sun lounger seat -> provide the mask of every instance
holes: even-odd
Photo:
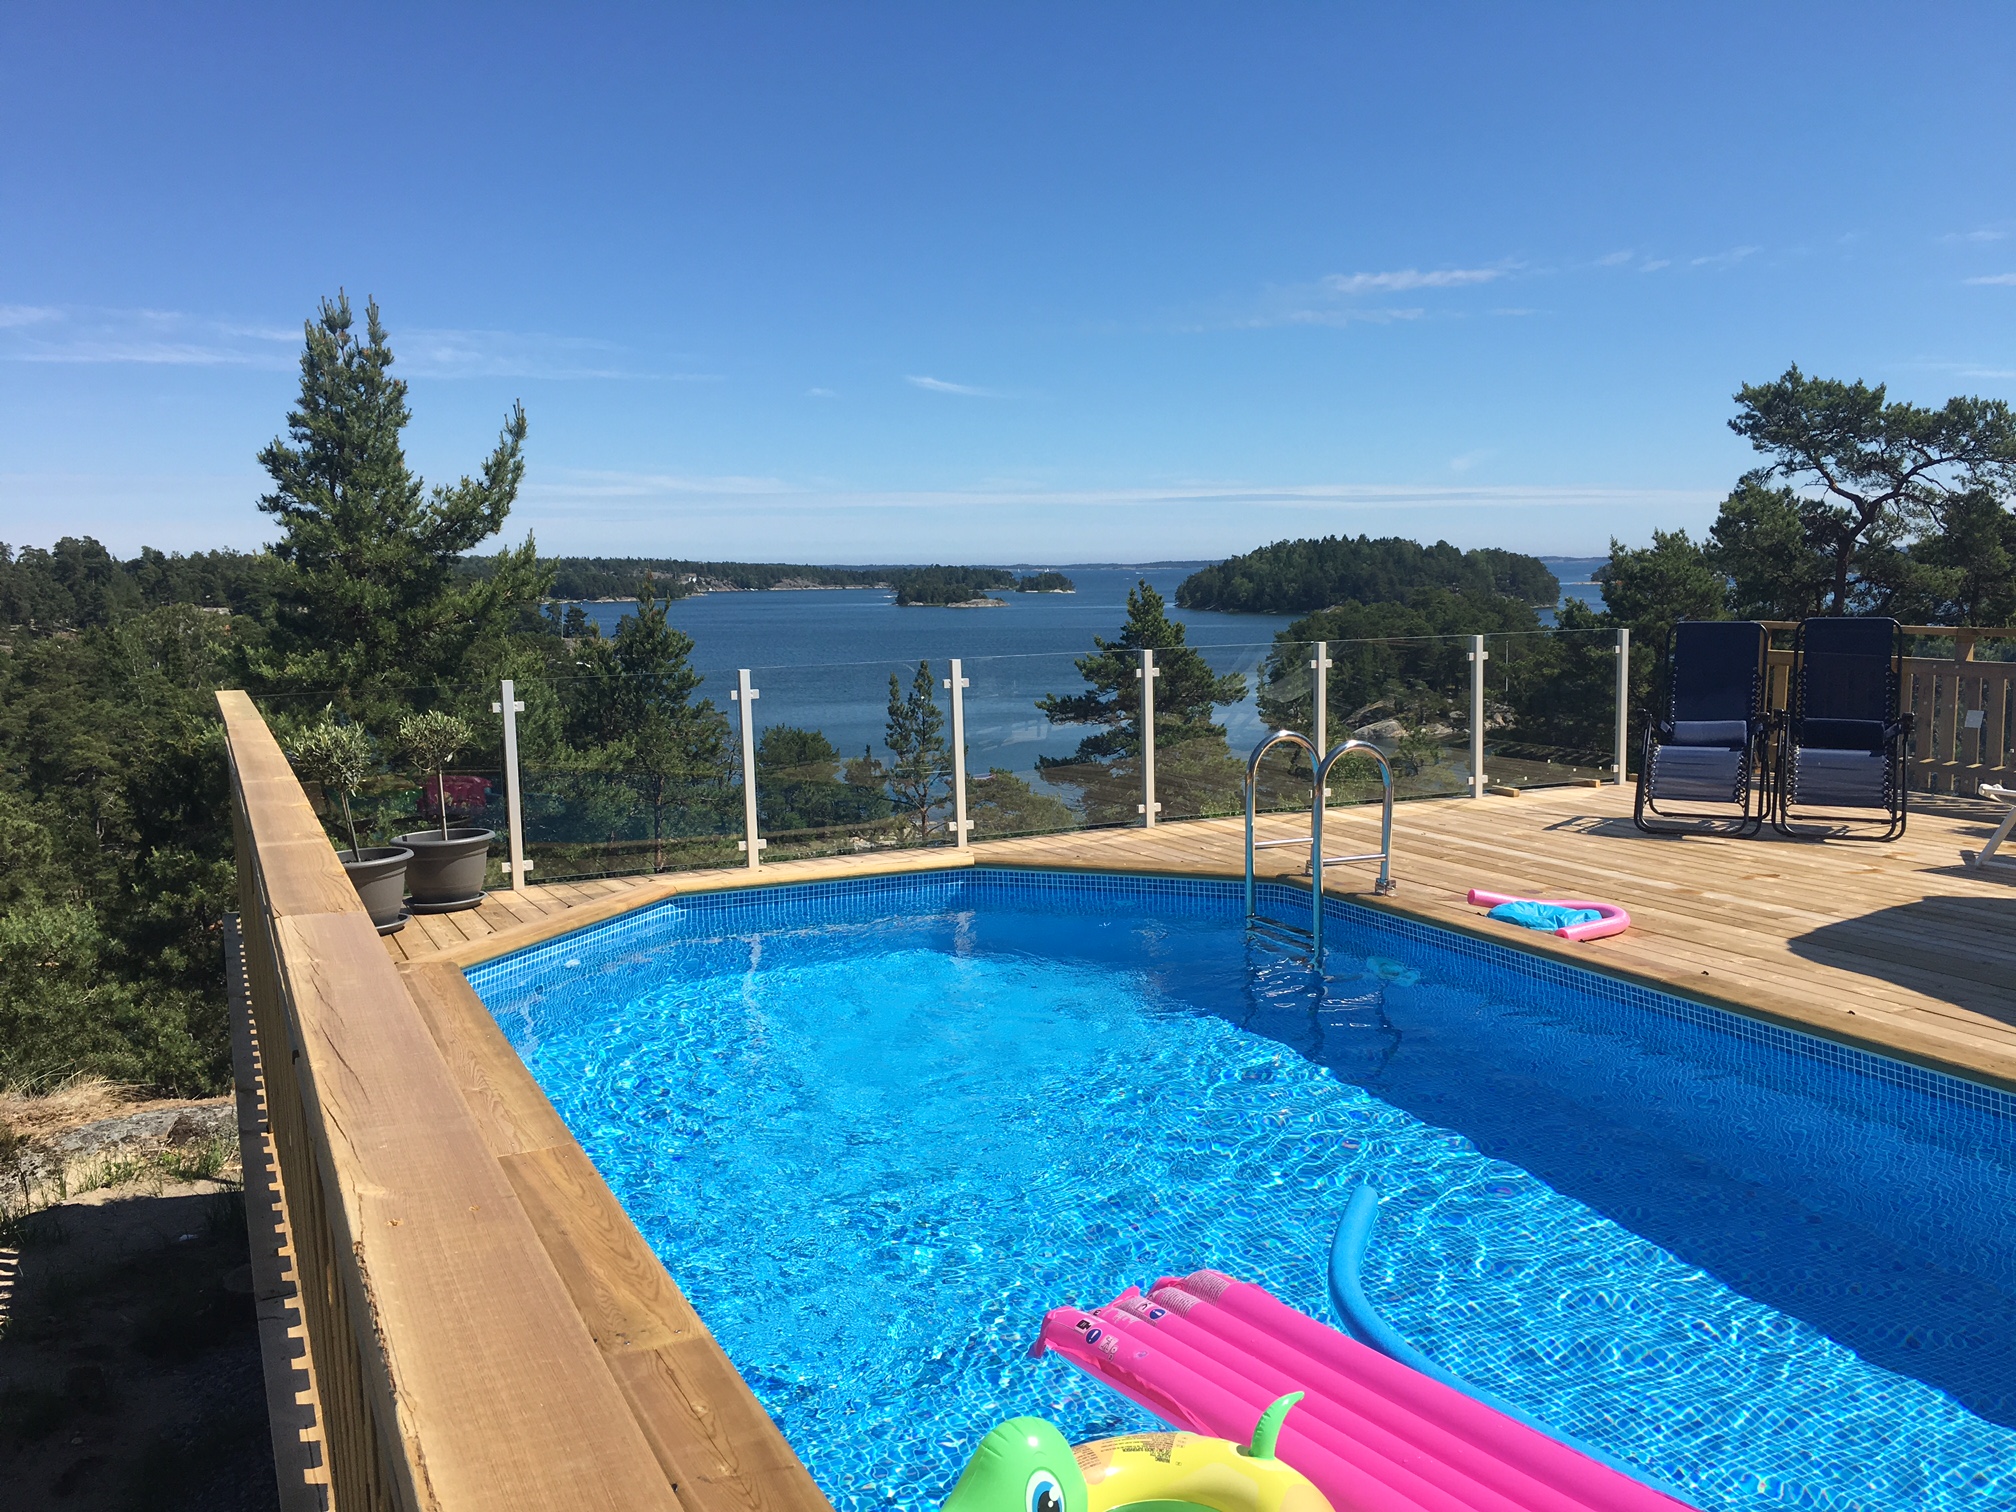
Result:
[[[1756,833],[1766,817],[1769,789],[1760,777],[1770,720],[1764,706],[1768,634],[1759,622],[1701,622],[1678,623],[1669,637],[1664,711],[1648,723],[1633,815],[1640,828],[1655,833],[1717,832]],[[1710,812],[1673,805],[1721,804]]]
[[[1796,642],[1790,706],[1783,730],[1775,824],[1782,833],[1887,840],[1903,834],[1907,815],[1904,763],[1911,717],[1897,713],[1901,684],[1901,636],[1896,620],[1879,617],[1808,618],[1802,625]],[[1872,813],[1881,815],[1882,828],[1874,834],[1857,834],[1851,826],[1870,823]]]

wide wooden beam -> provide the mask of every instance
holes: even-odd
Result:
[[[249,986],[267,1075],[268,1110],[283,1177],[326,1439],[333,1506],[474,1512],[580,1509],[679,1512],[681,1502],[513,1185],[497,1162],[422,1016],[370,923],[275,741],[244,693],[220,693],[235,791]]]

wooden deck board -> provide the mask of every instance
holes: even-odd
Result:
[[[1630,792],[1612,787],[1535,791],[1513,798],[1422,800],[1396,808],[1393,870],[1400,888],[1392,899],[1372,899],[1370,864],[1327,867],[1326,891],[2002,1086],[2016,1089],[2016,884],[1962,866],[1960,853],[1978,849],[2000,816],[1997,808],[1950,802],[1913,814],[1906,837],[1890,844],[1642,835],[1630,825]],[[434,926],[386,938],[394,957],[462,967],[678,893],[966,864],[970,856],[938,850],[872,853],[744,868],[530,888],[457,916],[453,932]],[[1243,868],[1243,824],[1235,818],[980,842],[969,854],[977,864],[1237,877]],[[1623,904],[1635,925],[1626,935],[1579,945],[1496,924],[1464,901],[1472,885],[1520,895],[1591,896]],[[1328,813],[1328,850],[1357,851],[1376,843],[1377,810],[1353,807]],[[1261,874],[1288,877],[1302,870],[1306,853],[1285,848],[1260,853]],[[1306,813],[1263,816],[1262,838],[1307,833]]]

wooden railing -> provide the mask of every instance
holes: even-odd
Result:
[[[565,1280],[554,1262],[553,1213],[534,1220],[439,1038],[372,926],[280,749],[244,693],[220,693],[230,761],[239,872],[244,976],[258,1047],[327,1465],[328,1497],[337,1512],[532,1512],[541,1509],[701,1512],[710,1505],[825,1507],[779,1437],[774,1442],[796,1477],[740,1478],[705,1462],[704,1437],[679,1439],[639,1407],[641,1386],[622,1380],[617,1361],[630,1338],[597,1337],[580,1300],[606,1290],[590,1263],[574,1264]],[[620,1258],[624,1296],[644,1295],[648,1326],[714,1347],[641,1241],[583,1157],[569,1175],[597,1247]],[[681,1400],[665,1411],[673,1418],[713,1418],[705,1401]],[[776,1436],[754,1399],[732,1405]],[[557,1121],[545,1144],[579,1153]],[[543,1101],[512,1056],[520,1096]]]
[[[2016,640],[2016,628],[1905,626],[1907,636],[1953,640],[1951,657],[1907,656],[1904,661],[1901,708],[1915,717],[1908,767],[1910,785],[1914,790],[1972,796],[1983,783],[2016,784],[2016,662],[1975,660],[1979,642]],[[1793,654],[1788,648],[1770,652],[1770,708],[1782,711],[1787,705]],[[1795,622],[1764,622],[1774,632],[1796,631]]]

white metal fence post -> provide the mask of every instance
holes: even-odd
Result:
[[[1331,643],[1327,641],[1316,641],[1316,659],[1308,663],[1316,675],[1316,688],[1314,692],[1314,717],[1310,722],[1310,740],[1316,741],[1316,759],[1319,763],[1331,751]]]
[[[759,866],[759,853],[766,843],[758,835],[758,824],[753,703],[761,694],[752,686],[749,669],[738,669],[738,687],[731,694],[731,699],[739,704],[740,711],[745,837],[740,846],[747,854],[747,868],[754,870]]]
[[[1327,724],[1328,712],[1327,671],[1334,665],[1328,655],[1328,641],[1315,642],[1315,657],[1310,663],[1314,675],[1312,699],[1314,762],[1319,766],[1327,751]],[[1323,791],[1323,801],[1327,803],[1329,793],[1327,787]]]
[[[1142,683],[1140,719],[1141,725],[1143,799],[1140,808],[1146,828],[1154,826],[1160,806],[1156,799],[1155,750],[1154,719],[1154,681],[1159,675],[1152,648],[1139,651],[1140,664],[1135,673]]]
[[[1485,794],[1486,777],[1484,771],[1484,714],[1485,664],[1488,659],[1484,635],[1472,635],[1469,657],[1471,665],[1470,694],[1471,718],[1470,741],[1471,797],[1481,799]]]
[[[1617,659],[1615,727],[1615,760],[1617,785],[1624,785],[1627,780],[1629,724],[1630,660],[1630,631],[1628,627],[1618,629],[1615,652]]]
[[[950,690],[952,735],[954,763],[954,818],[955,844],[960,849],[970,849],[970,833],[972,822],[967,815],[967,781],[966,748],[963,703],[963,690],[971,684],[962,676],[962,660],[953,657],[950,661],[950,676],[944,680],[944,686]]]
[[[509,862],[507,867],[511,888],[518,891],[526,886],[525,876],[534,866],[524,858],[521,787],[517,743],[516,714],[525,710],[525,704],[515,698],[514,679],[502,679],[500,683],[500,699],[492,703],[492,711],[503,716],[503,746],[509,832]]]

